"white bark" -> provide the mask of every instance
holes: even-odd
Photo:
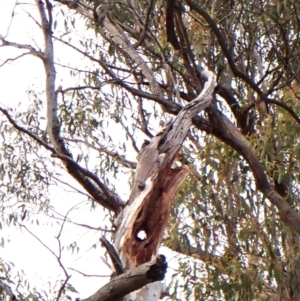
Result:
[[[156,256],[164,231],[175,195],[181,184],[187,176],[189,171],[187,166],[183,166],[174,170],[171,166],[183,142],[192,123],[192,118],[209,105],[213,97],[214,88],[216,84],[215,75],[211,72],[207,71],[202,74],[207,80],[203,90],[193,101],[186,105],[178,115],[174,121],[172,121],[143,148],[138,157],[138,164],[136,172],[134,184],[129,202],[126,208],[120,213],[118,229],[115,239],[115,246],[120,255],[124,268],[131,269]],[[159,299],[163,292],[164,288],[161,282],[149,284],[148,286],[140,291],[135,291],[127,296],[122,300],[148,300],[155,301]],[[137,232],[142,231],[146,232],[147,238],[141,241],[137,238]]]

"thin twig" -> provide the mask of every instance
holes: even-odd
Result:
[[[39,144],[43,146],[45,148],[53,153],[56,153],[55,149],[46,143],[41,139],[39,137],[32,133],[28,130],[21,126],[17,124],[13,118],[9,115],[8,111],[0,107],[0,111],[4,114],[12,125],[18,130],[26,134]]]
[[[76,191],[76,192],[85,196],[89,198],[92,197],[88,194],[83,192],[72,185],[58,178],[53,175],[52,174],[52,178],[53,178],[57,181],[71,188]]]
[[[44,242],[32,232],[23,224],[20,224],[16,219],[16,221],[19,225],[22,229],[23,228],[32,236],[48,250],[57,260],[59,264],[59,265],[62,269],[66,275],[68,275],[61,261],[58,257]]]
[[[110,233],[114,233],[115,231],[116,230],[101,228],[103,227],[93,227],[89,225],[80,223],[77,223],[70,220],[66,220],[66,222],[67,222],[74,225],[81,227],[86,228],[90,230],[98,231],[102,231]],[[62,218],[56,217],[52,217],[58,220],[63,220]]]
[[[21,44],[13,42],[10,42],[4,39],[4,38],[1,34],[0,36],[0,41],[2,42],[2,46],[1,44],[0,47],[7,46],[15,47],[16,48],[21,49],[25,49],[29,51],[29,53],[42,59],[43,61],[44,57],[44,53],[41,51],[36,50],[35,48],[30,45],[25,44]]]
[[[147,9],[145,22],[143,31],[140,37],[140,38],[137,43],[132,46],[135,48],[136,48],[140,46],[143,42],[146,36],[147,31],[148,29],[148,25],[150,14],[152,10],[152,8],[153,0],[150,0],[149,4]]]
[[[127,168],[134,169],[136,168],[137,163],[126,159],[124,158],[115,151],[111,151],[102,145],[101,145],[97,139],[93,139],[93,141],[100,147],[96,147],[90,143],[86,141],[84,141],[80,139],[73,139],[65,138],[66,142],[67,141],[78,143],[82,143],[91,148],[99,152],[102,152],[106,154],[114,159],[123,166]]]
[[[86,277],[95,277],[104,278],[111,277],[111,275],[100,275],[90,274],[86,274],[73,268],[68,268],[68,269],[76,272]]]
[[[6,64],[11,61],[15,61],[18,60],[18,59],[30,54],[32,53],[28,52],[27,53],[23,53],[20,55],[13,58],[9,58],[2,62],[4,63],[0,64],[0,67],[4,66]]]
[[[83,167],[82,167],[76,162],[71,158],[69,156],[56,153],[54,153],[50,156],[54,157],[59,158],[64,161],[67,161],[76,167],[77,170],[81,172],[81,173],[94,181],[102,190],[107,197],[112,197],[112,193],[100,180],[96,175]]]

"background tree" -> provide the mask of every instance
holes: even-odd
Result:
[[[2,46],[16,47],[39,58],[44,64],[46,77],[45,96],[39,97],[33,91],[27,113],[14,112],[1,108],[4,118],[1,124],[4,129],[1,190],[5,201],[13,197],[21,202],[19,209],[8,217],[3,209],[3,220],[19,222],[30,217],[36,207],[49,211],[49,200],[39,192],[55,180],[55,173],[63,167],[81,185],[95,206],[102,206],[106,227],[114,231],[105,237],[114,241],[116,250],[115,259],[117,277],[110,285],[117,285],[123,272],[142,266],[139,286],[163,278],[165,270],[164,257],[157,255],[157,246],[163,245],[180,254],[179,269],[171,274],[169,299],[193,300],[299,300],[299,250],[300,216],[298,212],[299,166],[298,126],[299,122],[299,5],[298,1],[147,1],[89,1],[47,0],[34,2],[40,16],[29,15],[43,31],[44,45],[37,47],[12,41],[6,36],[1,36]],[[54,42],[80,54],[89,61],[88,68],[80,69],[76,66],[65,66],[55,51]],[[58,86],[55,80],[56,69],[67,67],[80,83],[75,87]],[[158,281],[138,293],[151,292],[145,300],[158,300],[163,289]],[[93,29],[94,37],[76,37],[76,28],[79,16],[85,19],[88,34]],[[89,300],[107,300],[118,296],[107,295],[104,288]],[[47,105],[47,130],[39,117]],[[60,12],[63,16],[64,34],[55,34],[61,20]],[[62,298],[68,278],[67,274],[58,296]],[[121,192],[119,183],[128,187],[127,195]],[[132,286],[128,291],[117,290],[121,297],[133,290]],[[138,300],[136,294],[124,297]],[[218,84],[214,90],[214,73]],[[191,117],[193,124],[186,133]],[[109,254],[110,244],[104,239]],[[139,154],[136,162],[132,152]],[[181,183],[180,190],[172,201]],[[96,156],[98,160],[88,160]]]

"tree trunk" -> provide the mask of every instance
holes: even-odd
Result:
[[[207,107],[212,100],[214,88],[216,83],[214,74],[208,71],[201,74],[207,81],[200,95],[182,109],[174,121],[171,120],[164,128],[164,129],[149,141],[145,142],[138,157],[138,163],[133,187],[129,201],[127,205],[118,216],[118,230],[115,237],[115,247],[120,256],[122,263],[126,270],[130,270],[156,258],[168,219],[171,210],[172,202],[180,186],[188,175],[189,169],[185,164],[180,167],[172,168],[172,165],[179,151],[192,123],[192,118]],[[152,301],[159,300],[164,291],[164,285],[160,282],[154,282],[126,296],[123,300],[143,300]],[[141,239],[137,236],[141,230],[146,234],[145,239]]]

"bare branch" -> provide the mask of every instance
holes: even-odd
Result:
[[[15,2],[14,6],[12,10],[10,22],[7,28],[7,30],[5,36],[6,37],[8,36],[13,20],[15,13],[15,9],[18,4],[19,4],[18,1],[15,1]]]
[[[148,262],[124,273],[121,275],[113,279],[106,285],[100,289],[93,295],[82,301],[113,301],[141,288],[146,285],[154,282],[163,280],[166,272],[167,266],[164,255],[159,255],[156,260]]]
[[[78,189],[72,185],[64,181],[53,175],[52,174],[52,178],[61,183],[71,188],[78,193],[88,198],[92,197],[90,195]]]
[[[289,113],[290,113],[290,114],[299,125],[300,123],[300,119],[299,117],[292,108],[293,107],[289,106],[282,102],[275,100],[276,99],[267,98],[265,102],[269,104],[274,104],[284,109]]]
[[[58,292],[56,299],[56,301],[59,301],[67,284],[67,283],[71,277],[72,276],[67,276],[67,277],[62,284]]]
[[[121,124],[125,131],[131,141],[132,146],[137,153],[139,153],[139,150],[136,144],[136,141],[132,133],[130,133],[129,128],[125,125],[121,119],[119,119],[120,124]]]
[[[94,138],[93,140],[97,145],[98,147],[86,141],[84,141],[80,139],[72,139],[66,138],[65,140],[77,143],[82,143],[91,148],[101,153],[103,152],[114,159],[123,166],[127,168],[134,169],[136,168],[136,162],[131,161],[126,159],[125,156],[118,154],[118,152],[109,150],[108,147],[104,147],[103,145],[99,143],[98,139]]]
[[[120,86],[124,88],[131,93],[140,97],[155,101],[156,102],[160,104],[161,104],[167,108],[167,112],[172,113],[176,112],[177,114],[182,108],[180,105],[170,101],[162,97],[135,88],[127,84],[118,77],[106,64],[102,58],[98,59],[96,59],[92,56],[81,50],[76,47],[68,42],[56,37],[53,38],[57,40],[77,51],[81,54],[87,57],[94,62],[98,63],[112,79],[111,78],[111,83],[119,84]]]
[[[15,121],[9,114],[8,111],[0,107],[0,111],[6,116],[9,121],[13,126],[15,128],[19,131],[24,133],[34,140],[35,141],[40,145],[42,146],[53,153],[55,153],[55,149],[46,143],[41,139],[37,136],[32,133],[28,130],[23,127],[19,126]]]
[[[85,277],[95,277],[104,278],[108,278],[112,276],[110,275],[104,275],[88,274],[84,273],[73,268],[67,268],[78,273]]]
[[[0,107],[0,111],[4,114],[12,125],[18,130],[26,134],[38,143],[48,150],[52,152],[52,157],[60,158],[64,162],[68,162],[67,168],[69,172],[87,191],[94,199],[98,203],[103,206],[116,212],[119,212],[124,205],[124,203],[114,192],[109,190],[94,174],[82,167],[70,157],[67,155],[62,155],[58,154],[54,148],[50,146],[41,139],[26,129],[18,125],[12,118],[6,110]],[[93,183],[96,183],[102,190],[103,187],[103,192],[99,190],[97,186]],[[88,179],[89,178],[93,180],[92,182]],[[87,179],[83,176],[89,177]]]
[[[112,262],[117,275],[120,275],[124,273],[125,271],[124,267],[118,254],[112,244],[103,236],[100,240],[103,245],[106,249],[109,255]]]
[[[29,53],[24,53],[18,56],[13,58],[9,58],[2,62],[4,63],[0,64],[0,68],[1,67],[10,62],[15,61],[22,57],[26,56],[27,55],[32,53],[27,52]]]
[[[123,201],[115,194],[111,191],[96,177],[82,169],[77,163],[72,160],[72,154],[67,148],[60,134],[60,123],[57,114],[57,92],[55,88],[56,71],[54,65],[54,52],[52,36],[52,6],[50,1],[46,0],[46,10],[44,6],[44,2],[40,0],[36,0],[36,4],[40,15],[44,37],[45,45],[45,57],[43,61],[46,74],[46,86],[47,108],[47,129],[50,140],[55,150],[54,154],[59,158],[60,158],[65,165],[70,175],[71,175],[92,195],[95,200],[105,207],[115,212],[119,212],[123,205]],[[102,191],[92,182],[86,176],[87,174],[98,184]],[[66,157],[71,158],[67,161]]]
[[[147,10],[146,15],[145,21],[144,28],[140,37],[140,38],[137,43],[132,46],[135,48],[136,48],[140,46],[143,42],[146,36],[147,30],[148,30],[148,26],[149,18],[153,4],[153,0],[150,0],[148,6]]]
[[[60,158],[61,160],[66,161],[68,162],[85,176],[93,180],[101,189],[107,197],[108,198],[116,201],[120,204],[118,205],[124,206],[125,203],[115,194],[106,187],[107,186],[103,184],[97,176],[88,170],[82,167],[76,162],[73,159],[66,155],[63,155],[55,153],[50,156]]]
[[[7,46],[15,47],[15,48],[28,50],[30,52],[27,52],[35,56],[40,58],[40,59],[44,60],[45,54],[41,51],[37,50],[33,47],[30,45],[21,44],[13,42],[10,42],[4,39],[4,37],[0,35],[0,41],[2,42],[2,46],[1,44],[0,47]]]
[[[61,258],[54,253],[43,241],[27,228],[25,225],[21,224],[17,221],[16,221],[19,225],[22,229],[23,228],[32,236],[48,250],[57,260],[59,265],[64,272],[64,273],[67,277],[67,278],[69,277],[67,272],[63,264],[62,263]]]
[[[79,223],[74,222],[69,219],[65,221],[67,222],[74,225],[91,230],[98,231],[102,231],[110,233],[114,233],[116,231],[114,230],[108,229],[100,227],[93,227],[89,225],[85,224]],[[63,221],[63,218],[55,217],[54,218],[58,220]]]

